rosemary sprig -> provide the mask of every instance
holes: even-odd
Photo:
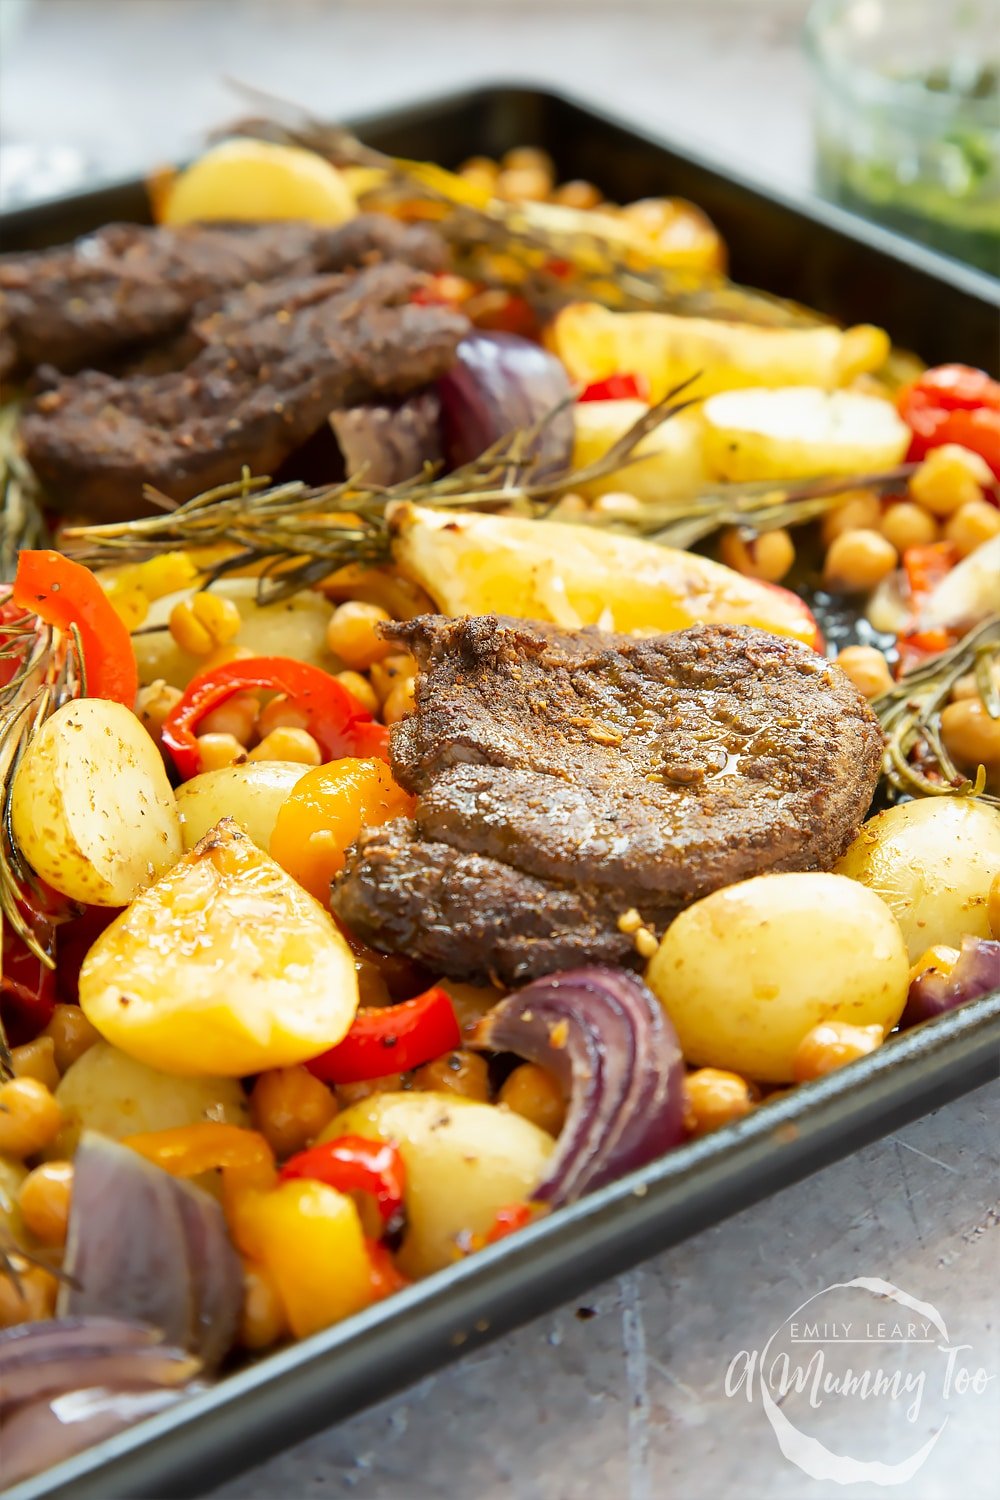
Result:
[[[561,520],[555,502],[565,493],[652,457],[638,451],[643,439],[658,426],[695,403],[683,394],[697,380],[695,376],[646,410],[603,456],[578,470],[553,470],[545,455],[545,432],[565,411],[559,406],[531,427],[508,434],[474,461],[446,475],[424,474],[389,488],[365,485],[363,474],[338,484],[311,488],[298,480],[274,487],[266,476],[244,476],[175,507],[151,488],[145,494],[159,513],[127,522],[67,528],[61,538],[70,555],[92,567],[143,562],[168,550],[227,547],[231,554],[208,570],[208,582],[251,565],[261,569],[258,587],[259,602],[275,602],[316,584],[347,563],[378,564],[391,555],[387,508],[399,500],[434,509],[486,510],[500,508],[531,518]],[[777,482],[717,485],[682,500],[644,507],[632,515],[593,513],[572,520],[634,535],[662,544],[686,548],[726,526],[737,525],[757,533],[806,523],[827,511],[848,488],[888,488],[907,478],[913,467],[904,465],[888,471],[849,477],[829,477],[783,485]]]
[[[49,544],[49,535],[41,510],[39,485],[20,451],[17,437],[20,414],[20,401],[12,400],[0,406],[0,580],[13,579],[18,551],[25,547],[42,547]]]
[[[366,198],[365,205],[409,216],[418,204],[421,218],[431,220],[453,248],[454,270],[488,286],[520,290],[537,308],[549,310],[582,297],[619,310],[642,309],[721,319],[736,319],[768,326],[809,326],[826,321],[813,311],[786,300],[730,282],[720,272],[678,268],[657,255],[655,246],[646,246],[606,224],[596,229],[593,215],[549,204],[505,203],[439,165],[391,157],[366,146],[346,128],[318,121],[290,102],[236,82],[234,88],[267,112],[239,122],[229,131],[310,149],[339,166],[366,167],[379,174],[380,182]]]
[[[972,672],[984,705],[992,718],[1000,718],[1000,695],[995,678],[996,665],[1000,662],[1000,615],[995,615],[977,626],[952,648],[909,672],[872,705],[881,722],[887,740],[882,773],[896,792],[921,796],[945,795],[976,796],[1000,806],[1000,797],[984,792],[985,770],[981,766],[974,782],[957,769],[940,734],[940,716],[958,679]]]
[[[158,514],[123,523],[68,528],[62,535],[69,554],[93,567],[139,562],[173,549],[226,546],[233,553],[210,571],[211,579],[247,566],[265,564],[259,582],[260,601],[273,602],[318,582],[348,562],[383,562],[390,553],[386,509],[397,500],[433,508],[489,509],[503,507],[539,515],[547,513],[555,497],[567,489],[600,478],[642,458],[635,450],[649,432],[693,403],[683,397],[688,381],[648,409],[601,458],[576,471],[554,470],[544,444],[549,429],[565,412],[565,406],[554,408],[537,423],[507,435],[471,462],[445,475],[423,474],[391,487],[366,486],[363,474],[339,484],[312,488],[298,481],[273,487],[267,477],[244,477]],[[158,504],[164,499],[147,489],[147,498]]]

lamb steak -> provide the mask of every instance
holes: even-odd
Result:
[[[378,949],[403,953],[451,977],[514,984],[586,961],[638,966],[632,911],[659,933],[683,907],[720,887],[765,872],[828,869],[843,852],[866,813],[878,779],[883,744],[879,723],[863,698],[839,669],[803,645],[747,627],[709,624],[646,639],[550,627],[491,616],[455,620],[428,616],[384,627],[389,638],[416,654],[416,711],[391,731],[391,759],[395,777],[418,798],[413,816],[364,831],[333,887],[332,908],[354,933]]]

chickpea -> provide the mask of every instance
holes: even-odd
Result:
[[[337,1085],[336,1093],[340,1106],[346,1108],[376,1094],[383,1092],[399,1092],[408,1087],[408,1080],[400,1073],[394,1073],[377,1078],[350,1084]]]
[[[15,1267],[17,1274],[16,1278],[9,1274],[0,1274],[0,1328],[9,1328],[21,1324],[44,1320],[53,1317],[59,1282],[50,1272],[17,1258]]]
[[[561,497],[554,507],[551,514],[555,517],[577,517],[586,514],[589,508],[588,503],[584,497],[578,494],[570,492]]]
[[[502,200],[511,203],[524,202],[546,202],[553,187],[552,175],[539,167],[525,166],[515,168],[504,168],[496,179],[495,195]]]
[[[882,1027],[877,1025],[857,1026],[840,1022],[826,1022],[813,1027],[803,1038],[796,1051],[793,1063],[794,1076],[799,1083],[818,1078],[858,1058],[874,1051],[883,1044],[884,1036]]]
[[[742,528],[732,527],[723,532],[720,541],[720,555],[725,564],[745,576],[776,583],[785,577],[795,560],[794,542],[788,532],[781,528],[754,536],[747,534]]]
[[[167,718],[183,695],[180,690],[168,684],[162,679],[157,679],[150,685],[140,688],[136,699],[135,710],[136,714],[153,739],[160,745],[162,728]]]
[[[303,728],[277,728],[265,736],[246,758],[250,761],[276,760],[294,762],[311,766],[320,766],[323,762],[323,755],[315,738]]]
[[[382,711],[383,720],[388,725],[394,724],[414,711],[415,707],[415,679],[402,680],[394,687],[386,699]]]
[[[908,547],[925,545],[935,542],[939,535],[939,527],[935,517],[922,507],[910,501],[903,500],[891,505],[883,516],[880,529],[883,535],[901,555]]]
[[[58,1086],[60,1076],[55,1059],[55,1046],[51,1037],[41,1035],[31,1042],[12,1049],[11,1054],[12,1069],[16,1077],[35,1079],[51,1091]]]
[[[459,167],[459,175],[476,186],[491,194],[494,192],[496,182],[499,172],[498,164],[486,156],[476,156],[468,159]]]
[[[586,211],[594,209],[602,202],[602,195],[595,185],[585,180],[572,179],[555,188],[551,194],[551,201],[575,210]]]
[[[288,1334],[287,1317],[276,1285],[264,1267],[248,1260],[244,1260],[243,1267],[244,1292],[239,1341],[243,1347],[252,1350],[259,1350],[271,1347]]]
[[[417,673],[417,666],[415,660],[409,652],[389,654],[382,662],[374,664],[370,673],[371,685],[381,703],[386,700],[394,688],[402,682],[414,679]]]
[[[19,1160],[39,1151],[55,1137],[62,1125],[62,1110],[50,1090],[34,1078],[22,1077],[0,1084],[0,1152]]]
[[[610,492],[596,498],[591,507],[591,512],[596,515],[603,516],[612,516],[633,517],[642,513],[644,508],[642,503],[637,497],[626,492]]]
[[[861,529],[878,529],[881,519],[881,504],[875,492],[866,490],[846,491],[836,507],[825,514],[821,524],[821,534],[824,545],[828,548],[836,538],[846,532]]]
[[[950,697],[953,702],[968,698],[977,699],[981,696],[978,682],[975,672],[970,672],[957,679],[952,688]],[[989,673],[997,693],[1000,693],[1000,658],[990,662]]]
[[[179,648],[197,656],[207,656],[217,648],[231,643],[239,633],[242,623],[242,618],[236,604],[223,596],[206,591],[201,591],[179,601],[173,608],[169,618],[169,630]]]
[[[556,173],[555,164],[550,154],[542,148],[530,146],[510,148],[501,158],[500,169],[504,171],[532,170],[545,174],[551,181],[555,180]]]
[[[824,585],[835,592],[863,592],[873,589],[897,567],[898,555],[891,543],[877,531],[866,529],[845,531],[833,539],[827,553],[824,566]]]
[[[233,696],[205,715],[199,723],[200,733],[230,736],[245,747],[252,743],[256,733],[259,705],[257,697],[252,693],[240,693]]]
[[[981,490],[992,483],[992,473],[982,456],[958,445],[948,444],[932,450],[910,479],[909,488],[911,496],[938,517],[947,517],[967,503],[982,499]]]
[[[326,642],[331,652],[342,660],[347,667],[356,670],[365,670],[392,653],[393,645],[379,636],[377,626],[390,620],[388,613],[377,605],[351,600],[338,606],[327,627]]]
[[[204,772],[223,768],[236,764],[242,764],[247,758],[246,747],[231,733],[215,733],[196,736],[199,753],[199,771]]]
[[[911,985],[921,976],[933,972],[947,978],[952,972],[960,957],[960,950],[944,944],[935,944],[925,950],[911,966],[909,973],[909,981]]]
[[[490,1094],[487,1062],[477,1053],[456,1049],[416,1069],[413,1075],[413,1088],[421,1090],[449,1092],[483,1102],[488,1102]]]
[[[301,1065],[265,1071],[259,1076],[250,1095],[250,1108],[254,1125],[265,1137],[279,1159],[283,1159],[301,1150],[312,1141],[337,1113],[337,1102],[330,1089]]]
[[[1000,939],[1000,871],[993,878],[989,890],[987,900],[987,913],[990,929],[995,939]]]
[[[377,695],[370,681],[360,673],[352,670],[345,670],[335,674],[337,679],[358,701],[366,711],[373,715],[378,712],[379,702]]]
[[[948,518],[944,528],[944,538],[955,545],[961,557],[968,556],[980,546],[1000,534],[1000,509],[982,498],[965,502]]]
[[[491,986],[480,986],[446,979],[441,981],[440,985],[450,997],[463,1035],[469,1036],[489,1010],[503,997],[503,992]]]
[[[57,1004],[43,1034],[52,1039],[54,1046],[54,1060],[60,1074],[65,1073],[72,1064],[100,1039],[100,1035],[76,1004]]]
[[[60,1246],[65,1243],[73,1180],[73,1164],[68,1161],[51,1161],[33,1169],[21,1185],[19,1192],[19,1205],[26,1227],[45,1245]]]
[[[1000,719],[992,719],[981,699],[969,697],[948,704],[941,713],[940,727],[943,743],[957,765],[973,772],[981,764],[989,767],[1000,764]]]
[[[869,700],[877,698],[892,687],[893,681],[885,656],[874,647],[859,645],[845,647],[837,656],[836,663],[845,673],[862,695]]]
[[[736,1073],[704,1066],[688,1074],[684,1081],[685,1103],[685,1126],[690,1134],[697,1137],[707,1134],[749,1114],[761,1097],[755,1085]]]
[[[551,1073],[539,1066],[531,1063],[524,1063],[513,1070],[500,1089],[497,1101],[557,1137],[565,1123],[566,1103],[561,1088]]]
[[[260,710],[257,720],[257,732],[263,740],[275,729],[293,728],[308,731],[310,720],[308,713],[289,699],[287,695],[278,693]]]

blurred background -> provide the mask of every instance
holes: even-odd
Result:
[[[233,77],[300,102],[327,117],[345,117],[477,81],[507,79],[555,83],[622,110],[658,129],[713,146],[767,175],[799,186],[808,180],[807,79],[799,41],[807,0],[617,0],[613,8],[604,0],[172,0],[0,0],[4,26],[0,64],[0,178],[6,200],[51,189],[80,172],[117,175],[193,149],[205,131],[239,112],[241,105],[224,80]]]
[[[243,106],[227,80],[238,80],[296,101],[323,116],[342,119],[481,81],[541,82],[575,92],[687,144],[699,146],[770,185],[801,191],[815,186],[828,195],[1000,275],[1000,0],[633,0],[494,0],[0,0],[0,206],[53,196],[96,179],[132,174],[196,150],[206,131],[237,115]]]

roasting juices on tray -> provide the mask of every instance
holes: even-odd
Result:
[[[696,206],[664,198],[617,206],[531,149],[446,170],[382,157],[318,126],[286,139],[272,123],[268,142],[242,136],[155,185],[156,226],[112,225],[76,244],[0,261],[0,353],[13,394],[3,413],[4,517],[0,645],[3,788],[0,1169],[0,1433],[8,1482],[196,1390],[239,1359],[324,1329],[698,1136],[732,1125],[788,1089],[870,1054],[902,1030],[1000,988],[1000,386],[961,365],[926,371],[873,327],[844,328],[725,279],[725,246]],[[83,1422],[64,1423],[58,1398],[96,1389]]]

